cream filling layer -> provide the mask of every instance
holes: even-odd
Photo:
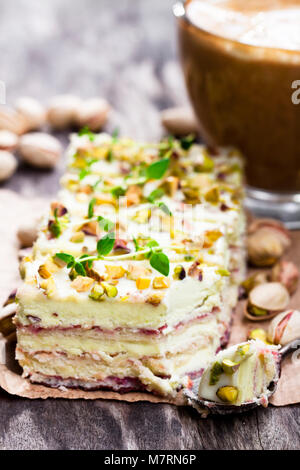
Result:
[[[171,394],[182,384],[186,381],[185,375],[205,368],[218,346],[218,339],[214,338],[212,342],[205,347],[196,349],[190,348],[186,352],[161,359],[148,357],[141,360],[129,357],[125,354],[118,354],[113,356],[103,353],[98,356],[94,356],[86,355],[82,357],[51,353],[40,353],[31,355],[17,348],[17,358],[24,371],[24,375],[29,377],[33,374],[38,373],[48,376],[53,376],[60,377],[65,379],[72,378],[84,380],[89,382],[104,379],[112,376],[121,378],[130,377],[137,377],[150,391],[155,391],[164,395]]]
[[[152,356],[162,356],[168,353],[175,353],[186,350],[187,346],[192,347],[196,345],[201,348],[210,342],[213,337],[218,337],[222,336],[224,329],[224,325],[220,324],[218,325],[216,316],[212,316],[208,319],[200,320],[184,326],[175,330],[171,334],[156,336],[138,333],[132,334],[117,334],[114,336],[113,332],[106,334],[100,331],[94,330],[68,329],[70,330],[42,330],[33,334],[29,329],[23,328],[18,328],[18,344],[26,352],[43,351],[51,352],[54,351],[66,352],[67,354],[80,355],[84,353],[97,354],[103,352],[109,354],[126,353],[131,356],[135,357]]]

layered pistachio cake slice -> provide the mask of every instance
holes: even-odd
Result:
[[[33,382],[56,387],[78,387],[86,389],[106,389],[122,392],[137,390],[172,396],[192,378],[200,375],[216,352],[225,344],[229,334],[232,312],[237,300],[237,288],[244,271],[244,217],[242,209],[242,164],[238,155],[232,150],[223,150],[213,157],[205,147],[193,144],[189,138],[182,141],[169,140],[156,144],[137,143],[132,140],[88,133],[73,137],[68,153],[68,168],[62,180],[62,189],[42,221],[38,238],[31,257],[23,258],[20,269],[24,281],[17,294],[19,303],[16,319],[18,343],[17,356],[26,376]]]

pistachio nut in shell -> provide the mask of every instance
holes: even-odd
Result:
[[[256,273],[245,280],[243,281],[241,285],[244,289],[247,295],[255,286],[256,286],[260,284],[265,283],[268,281],[267,273],[265,272],[258,272]]]
[[[82,104],[82,100],[77,96],[65,94],[67,95],[60,95],[53,97],[48,106],[47,116],[49,123],[53,128],[58,129],[64,129],[73,126],[76,122],[76,117]]]
[[[262,227],[255,232],[249,235],[247,239],[247,249],[249,262],[255,266],[262,267],[266,267],[274,265],[284,253],[290,244],[290,239],[286,237],[285,233],[271,227]]]
[[[273,267],[271,273],[270,278],[272,281],[279,282],[286,287],[290,294],[293,294],[297,289],[299,278],[299,270],[297,266],[293,262],[289,261],[281,260]]]
[[[269,283],[260,284],[250,291],[249,296],[249,300],[251,304],[261,308],[273,311],[276,310],[280,310],[285,309],[290,299],[289,293],[285,287],[281,284],[277,282],[271,282]]]
[[[10,178],[14,173],[17,167],[17,161],[13,154],[9,152],[4,150],[0,150],[0,181],[4,181]]]
[[[270,283],[260,284],[250,291],[249,296],[248,309],[249,311],[249,306],[254,307],[261,310],[265,310],[267,313],[270,312],[284,310],[287,306],[289,302],[290,298],[289,294],[286,288],[281,284],[277,282],[272,282]]]
[[[198,132],[198,124],[192,109],[188,107],[175,107],[166,109],[161,112],[161,123],[166,130],[172,134],[180,136],[184,136],[189,134]]]
[[[0,130],[0,150],[3,150],[12,151],[16,148],[18,141],[18,136],[12,132],[4,129]]]
[[[17,232],[17,237],[19,241],[21,247],[24,248],[31,247],[35,241],[37,237],[38,233],[38,224],[37,220],[32,220],[34,221],[29,222],[25,225],[20,226]]]
[[[26,121],[27,131],[35,130],[41,128],[45,124],[46,120],[46,111],[44,106],[37,100],[31,97],[23,96],[18,99],[15,104],[15,107],[19,114],[23,116]]]
[[[7,106],[0,106],[0,129],[4,129],[9,131],[15,134],[20,135],[27,131],[27,122],[25,118],[19,112],[14,109]]]
[[[288,230],[284,225],[283,223],[277,220],[268,218],[257,218],[252,220],[249,223],[247,231],[249,235],[250,234],[251,234],[262,228],[272,228],[283,233],[286,237],[290,239],[290,234]]]
[[[83,102],[77,112],[76,119],[76,124],[80,127],[88,127],[92,131],[98,131],[104,126],[107,121],[110,108],[109,104],[105,99],[101,98],[92,98]]]
[[[275,344],[279,344],[284,345],[296,339],[300,338],[300,311],[296,310],[288,310],[277,315],[270,323],[268,330],[267,336],[269,341]]]
[[[36,132],[24,135],[20,139],[18,147],[19,152],[23,160],[27,163],[33,166],[41,168],[53,168],[56,164],[60,157],[62,152],[62,148],[60,142],[54,137],[48,134]]]

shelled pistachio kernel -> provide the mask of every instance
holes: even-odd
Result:
[[[71,242],[76,243],[82,243],[84,241],[85,235],[83,231],[79,231],[77,232],[73,235],[72,236],[70,239]]]
[[[237,354],[238,352],[241,356],[245,356],[248,353],[250,348],[250,344],[246,344],[239,346],[237,350]]]
[[[94,285],[90,292],[89,297],[94,300],[98,301],[103,299],[104,295],[105,292],[103,287],[99,284],[98,283]]]
[[[165,277],[155,277],[153,280],[153,288],[156,289],[164,289],[169,287],[170,286],[170,282],[169,278]]]
[[[46,265],[44,264],[43,264],[39,266],[38,271],[39,275],[44,279],[48,279],[51,275],[51,272],[48,270]]]
[[[216,273],[220,275],[225,277],[229,277],[230,276],[230,272],[224,268],[218,268],[216,271]]]
[[[142,290],[149,288],[151,281],[151,279],[147,278],[138,278],[136,281],[136,285],[137,289]]]
[[[220,198],[220,192],[218,187],[216,186],[214,186],[205,193],[204,196],[205,200],[213,204],[217,204],[219,202]]]
[[[214,162],[212,158],[210,158],[210,157],[206,151],[203,151],[203,162],[199,164],[196,164],[195,169],[196,172],[209,172],[213,170],[214,168]]]
[[[238,394],[238,390],[236,387],[232,386],[226,386],[218,388],[217,393],[216,393],[218,397],[219,398],[224,402],[230,403],[234,403],[236,401]]]
[[[265,330],[260,328],[256,328],[256,329],[251,330],[248,336],[249,339],[254,339],[252,340],[258,339],[264,342],[267,342],[267,334]]]
[[[224,371],[226,375],[233,375],[238,369],[240,365],[238,362],[231,361],[230,359],[224,359],[221,364]]]
[[[223,372],[223,370],[222,366],[219,362],[215,362],[212,367],[210,372],[210,376],[209,385],[214,385],[218,382],[220,377]]]
[[[52,276],[44,280],[40,283],[40,287],[45,290],[46,295],[49,297],[51,297],[56,291],[56,287],[55,282]]]
[[[250,313],[256,316],[266,316],[268,314],[268,310],[266,309],[260,308],[250,304],[248,309]]]
[[[174,270],[173,277],[174,280],[182,280],[186,277],[186,273],[184,267],[180,265],[177,265]]]
[[[118,295],[118,291],[116,287],[116,286],[113,285],[107,282],[101,282],[101,285],[104,289],[106,295],[110,298],[116,297],[117,293]]]
[[[159,294],[152,294],[148,296],[146,300],[146,303],[148,303],[154,306],[158,306],[161,302],[163,298],[163,296]]]

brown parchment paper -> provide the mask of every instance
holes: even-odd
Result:
[[[174,399],[155,396],[147,393],[137,393],[133,392],[122,394],[106,391],[89,391],[65,389],[65,390],[54,389],[40,385],[31,384],[28,380],[21,377],[21,371],[14,357],[15,338],[13,334],[11,337],[5,339],[0,337],[0,387],[11,394],[32,399],[43,398],[92,399],[101,399],[120,400],[129,402],[146,401],[156,403],[168,403],[179,406],[187,403],[181,391]],[[44,211],[47,204],[46,200],[22,198],[12,191],[0,190],[0,289],[0,306],[4,303],[11,292],[19,285],[18,262],[17,256],[19,247],[16,235],[19,226],[31,218],[36,216]],[[298,403],[300,402],[300,356],[299,359],[284,359],[282,373],[278,388],[271,400],[272,404],[276,406]],[[267,326],[266,322],[255,323],[244,320],[242,314],[243,306],[241,302],[235,313],[230,341],[230,345],[244,341],[250,328]],[[293,245],[289,257],[300,266],[300,232],[293,232]],[[300,306],[300,288],[292,298],[291,309]]]

